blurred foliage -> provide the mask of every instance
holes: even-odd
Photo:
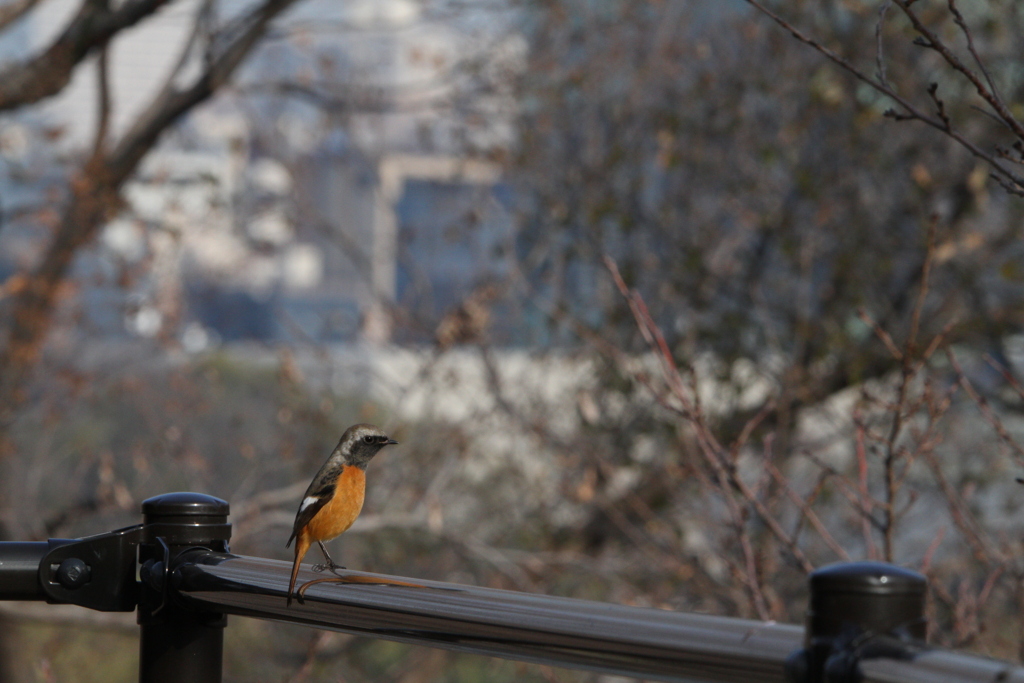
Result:
[[[108,358],[106,367],[64,373],[62,382],[45,393],[46,399],[23,411],[10,436],[19,452],[38,456],[9,459],[2,464],[18,472],[6,480],[22,502],[10,524],[19,538],[40,538],[84,534],[83,520],[68,509],[135,517],[138,503],[146,497],[170,490],[204,490],[229,499],[273,486],[283,468],[316,467],[349,421],[373,406],[346,402],[323,393],[311,394],[283,369],[215,353],[198,363],[180,363],[136,355],[134,364],[122,357]],[[15,484],[24,477],[33,483],[29,491]],[[88,520],[94,532],[96,520]],[[58,510],[56,517],[44,512]]]
[[[856,311],[863,306],[895,337],[906,332],[925,253],[925,227],[932,213],[939,217],[942,257],[922,320],[928,333],[958,319],[955,339],[998,349],[1006,335],[1020,330],[1020,283],[1003,275],[1020,264],[1020,203],[986,187],[986,169],[951,141],[923,126],[882,117],[890,104],[760,17],[740,10],[715,12],[698,3],[629,2],[595,3],[562,0],[537,4],[528,66],[523,77],[521,138],[511,167],[530,201],[525,228],[518,236],[524,276],[564,330],[566,312],[623,345],[639,341],[622,299],[607,285],[601,258],[614,258],[628,284],[643,293],[679,361],[710,350],[727,362],[750,358],[768,371],[803,404],[892,369],[892,361],[859,323]],[[980,148],[1007,141],[997,124],[974,110],[969,84],[943,74],[936,56],[911,43],[906,21],[893,14],[882,28],[886,77],[897,91],[921,100],[930,81],[937,80],[950,115]],[[877,9],[874,3],[780,3],[789,19],[869,72],[875,71]],[[1002,78],[1016,85],[1017,61],[1006,62],[1021,35],[1019,9],[1012,3],[990,3],[1000,20],[982,23],[974,34]]]

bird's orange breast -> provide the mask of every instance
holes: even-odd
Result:
[[[328,540],[340,535],[351,526],[360,513],[364,502],[365,486],[365,471],[355,466],[345,466],[337,480],[333,497],[308,523],[306,529],[313,540]]]

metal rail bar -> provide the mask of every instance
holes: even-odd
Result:
[[[398,641],[552,665],[670,681],[758,682],[783,683],[786,656],[802,646],[802,627],[616,605],[342,570],[339,577],[302,570],[298,584],[326,579],[306,586],[304,602],[285,603],[291,563],[210,552],[197,553],[177,569],[172,583],[178,595],[196,607],[217,612],[272,619]]]
[[[0,545],[0,600],[44,600],[46,595],[39,581],[39,571],[40,563],[49,551],[50,545],[45,542],[5,542]]]
[[[858,665],[862,683],[977,683],[981,682],[1002,683],[1024,683],[1024,668],[1006,662],[936,649],[923,652],[911,659],[902,659],[883,657],[862,660]]]

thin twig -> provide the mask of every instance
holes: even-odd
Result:
[[[0,7],[0,31],[4,30],[13,23],[21,18],[42,0],[14,0],[13,2],[9,2]]]
[[[1022,401],[1024,401],[1024,388],[1009,369],[1004,365],[996,361],[989,353],[983,355],[984,360],[994,369],[1000,373],[1002,377],[1011,387]]]
[[[846,550],[838,543],[807,502],[797,494],[788,480],[771,461],[765,461],[765,467],[772,477],[782,488],[786,495],[800,511],[802,516],[812,525],[829,548],[842,560],[849,561],[850,557]]]
[[[981,530],[980,526],[962,496],[955,490],[946,477],[945,472],[936,454],[928,452],[924,454],[924,459],[928,464],[939,487],[946,499],[953,521],[980,561],[990,565],[1003,563],[1005,559],[1001,553],[994,549]]]
[[[606,255],[604,261],[616,285],[626,300],[644,339],[660,359],[665,379],[674,399],[680,402],[682,410],[672,405],[661,392],[655,392],[655,398],[666,407],[678,412],[689,420],[700,447],[699,451],[715,473],[727,504],[733,504],[729,491],[736,490],[747,503],[752,506],[760,519],[787,549],[804,571],[809,572],[815,568],[795,541],[781,526],[779,522],[757,495],[738,474],[736,468],[725,455],[726,451],[714,435],[702,413],[684,387],[679,370],[659,326],[653,321],[641,296],[627,287],[612,259]]]
[[[883,27],[885,16],[892,4],[891,0],[885,0],[880,6],[878,12],[878,17],[875,28],[876,48],[876,74],[878,81],[884,85],[888,86],[883,49],[882,29]]]
[[[941,527],[935,537],[929,545],[922,558],[920,569],[922,573],[927,574],[931,567],[931,563],[936,552],[944,539],[946,532],[946,527]]]
[[[857,503],[862,514],[861,519],[861,530],[869,560],[876,560],[879,556],[874,541],[871,523],[875,521],[872,512],[874,503],[868,492],[868,484],[869,466],[867,457],[866,438],[866,428],[858,410],[854,413],[855,437],[855,451],[858,469],[858,490]]]
[[[972,155],[986,162],[994,171],[994,177],[1011,193],[1024,195],[1024,177],[1019,176],[1001,164],[996,157],[980,148],[955,129],[940,120],[927,115],[888,85],[866,75],[839,55],[816,40],[808,36],[757,0],[744,0],[750,5],[768,17],[799,41],[809,46],[851,75],[878,92],[892,99],[901,107],[903,111],[889,110],[885,114],[897,120],[916,120],[945,134],[969,151]],[[938,39],[909,8],[913,0],[892,0],[911,18],[916,30],[928,39],[927,47],[934,47],[956,68],[970,78],[974,74],[961,64]],[[989,103],[1017,136],[1024,139],[1024,129],[996,97]],[[972,82],[980,83],[975,75]]]
[[[1015,117],[996,92],[986,86],[975,72],[962,62],[959,58],[941,39],[935,32],[928,28],[916,13],[910,7],[912,3],[907,0],[894,0],[895,4],[900,7],[911,22],[915,29],[926,41],[925,46],[937,52],[956,71],[960,73],[974,85],[977,92],[1007,124],[1019,139],[1024,139],[1024,127]],[[955,12],[955,16],[960,15],[951,2],[950,7]],[[962,24],[961,28],[966,30],[966,24]]]
[[[992,78],[983,61],[980,57],[975,47],[972,33],[962,15],[956,5],[955,0],[948,0],[948,7],[953,16],[956,23],[965,37],[969,51],[979,69],[982,73],[986,81],[991,92],[998,98],[998,91]]]
[[[938,218],[938,214],[932,214],[929,220],[927,234],[927,243],[925,256],[922,266],[922,271],[918,293],[912,313],[910,330],[906,344],[907,355],[913,357],[916,350],[917,336],[919,331],[921,318],[930,286],[930,278],[932,265],[934,261]]]
[[[1024,467],[1024,447],[1012,436],[999,418],[992,409],[987,399],[977,391],[967,376],[952,349],[946,349],[946,356],[956,375],[957,381],[978,408],[985,421],[988,422],[999,438],[1014,453],[1018,466]]]
[[[103,153],[108,139],[111,113],[111,97],[109,79],[109,44],[104,44],[97,57],[97,77],[98,101],[97,124],[93,147],[93,155],[98,156]]]
[[[857,313],[858,317],[866,324],[871,327],[876,336],[885,346],[894,359],[898,361],[903,361],[904,354],[897,346],[890,335],[862,308],[858,308]]]

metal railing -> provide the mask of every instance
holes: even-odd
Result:
[[[228,614],[269,619],[428,646],[649,679],[676,681],[846,682],[991,681],[1024,683],[1024,669],[1002,662],[930,648],[923,642],[925,579],[914,572],[878,563],[849,563],[827,567],[812,574],[807,633],[803,627],[640,608],[352,571],[324,574],[300,571],[302,598],[286,604],[291,563],[230,554],[227,502],[199,494],[168,494],[143,503],[144,524],[88,538],[31,543],[0,543],[0,600],[43,600],[109,611],[137,611],[140,628],[140,680],[149,683],[188,681],[215,683],[221,680],[223,630]]]
[[[801,645],[802,629],[745,620],[696,615],[357,572],[345,571],[331,577],[304,571],[302,580],[320,582],[307,585],[302,603],[284,604],[290,568],[288,563],[213,553],[197,553],[181,576],[178,593],[196,608],[235,614],[264,617],[429,646],[561,666],[571,666],[644,678],[725,681],[782,681],[786,656]]]

